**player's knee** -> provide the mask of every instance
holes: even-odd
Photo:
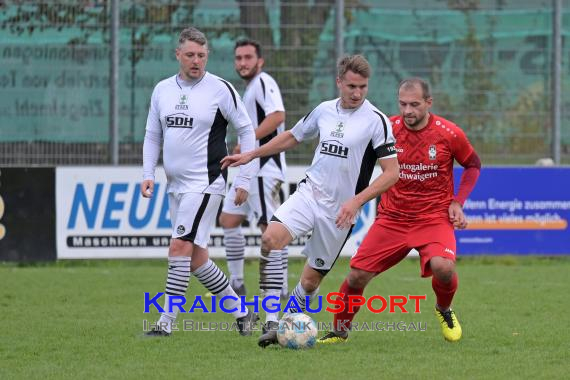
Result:
[[[455,264],[452,260],[445,258],[439,257],[435,257],[430,260],[431,268],[433,275],[439,280],[445,283],[451,282],[455,269]]]
[[[449,283],[452,279],[454,271],[452,270],[435,270],[435,272],[432,268],[433,276],[434,276],[440,281],[444,283]]]
[[[230,228],[227,225],[227,217],[226,219],[225,214],[222,213],[219,217],[218,220],[218,222],[222,228]]]
[[[302,277],[300,280],[301,285],[303,289],[306,293],[311,293],[318,289],[320,284],[320,280],[313,278],[306,278]]]
[[[235,228],[239,226],[240,224],[238,220],[233,216],[222,212],[219,217],[218,221],[221,227],[225,229]]]
[[[282,247],[279,247],[279,243],[277,238],[272,234],[265,232],[267,233],[263,233],[262,238],[262,249],[261,247],[262,254],[267,253],[268,253],[272,250],[275,250],[282,249]]]
[[[171,241],[169,249],[169,255],[170,257],[181,256],[189,256],[192,252],[192,246],[193,246],[191,242],[179,239],[171,239]]]
[[[361,289],[365,288],[368,283],[375,274],[368,272],[356,269],[351,269],[347,277],[347,281],[349,286],[354,289]]]

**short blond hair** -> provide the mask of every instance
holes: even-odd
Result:
[[[344,56],[338,60],[337,67],[337,74],[338,78],[343,78],[345,74],[349,71],[353,72],[360,75],[365,78],[370,78],[371,72],[370,65],[364,56],[358,54],[356,55],[350,55]]]
[[[192,27],[188,27],[181,32],[179,36],[179,46],[183,44],[187,41],[191,41],[203,46],[207,46],[208,42],[206,36],[201,31],[196,28]]]

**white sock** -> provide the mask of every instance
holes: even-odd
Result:
[[[227,286],[226,288],[216,295],[218,302],[225,296],[231,296],[237,298],[237,300],[231,299],[226,299],[223,304],[226,309],[230,310],[235,308],[237,310],[230,313],[236,318],[240,318],[244,316],[248,313],[247,309],[243,309],[246,311],[241,312],[241,305],[242,307],[241,299],[237,295],[231,286]]]
[[[263,301],[267,297],[272,296],[277,298],[272,298],[267,300],[266,305],[267,309],[272,310],[279,310],[280,302],[280,290],[272,289],[262,290],[261,295],[260,301]],[[276,322],[279,320],[279,311],[272,312],[266,311],[266,323],[271,321]]]

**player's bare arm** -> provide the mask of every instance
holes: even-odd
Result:
[[[275,111],[275,112],[268,114],[262,122],[255,130],[255,137],[257,141],[267,136],[275,131],[285,120],[285,112],[281,111]]]
[[[382,174],[375,179],[371,184],[342,205],[336,219],[336,226],[341,229],[350,227],[354,222],[355,217],[359,209],[368,201],[379,196],[387,190],[397,182],[399,178],[399,166],[397,158],[392,158],[380,159],[379,162],[382,169]]]
[[[153,124],[154,129],[146,129],[143,146],[143,177],[144,179],[140,186],[140,191],[143,197],[148,198],[152,198],[154,190],[154,171],[160,154],[162,141],[162,133],[158,124]],[[150,119],[155,121],[155,123],[160,123],[156,120]]]
[[[476,183],[480,173],[481,164],[480,159],[476,152],[474,151],[464,160],[459,162],[464,168],[460,181],[458,192],[451,203],[448,210],[450,222],[453,224],[454,228],[461,229],[465,229],[468,223],[465,217],[462,206],[472,191]]]
[[[222,166],[222,170],[228,167],[237,167],[246,164],[256,158],[273,155],[292,148],[300,143],[295,138],[290,131],[285,131],[274,138],[266,144],[252,151],[247,152],[224,157],[221,161]]]
[[[143,181],[140,186],[140,190],[143,197],[148,198],[152,198],[154,189],[154,181],[152,180],[146,179],[148,180],[143,180]]]

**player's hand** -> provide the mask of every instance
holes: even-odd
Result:
[[[240,166],[246,164],[252,160],[253,156],[250,151],[246,153],[238,154],[236,154],[224,157],[220,162],[221,162],[222,166],[221,168],[222,170],[228,167],[235,167]]]
[[[241,152],[241,146],[242,145],[238,144],[233,148],[232,153],[233,154],[240,154]]]
[[[338,214],[335,222],[338,229],[345,229],[350,227],[354,222],[356,215],[361,205],[353,199],[351,199],[344,203],[341,207]]]
[[[154,181],[152,180],[143,180],[143,181],[140,186],[140,190],[143,197],[148,198],[152,198],[154,190]]]
[[[450,205],[448,210],[449,216],[450,221],[456,229],[464,229],[467,227],[468,223],[460,203],[454,200],[453,200]]]
[[[236,206],[240,206],[242,204],[247,200],[248,196],[248,192],[245,190],[241,188],[236,188],[236,194],[234,199],[234,203]]]

